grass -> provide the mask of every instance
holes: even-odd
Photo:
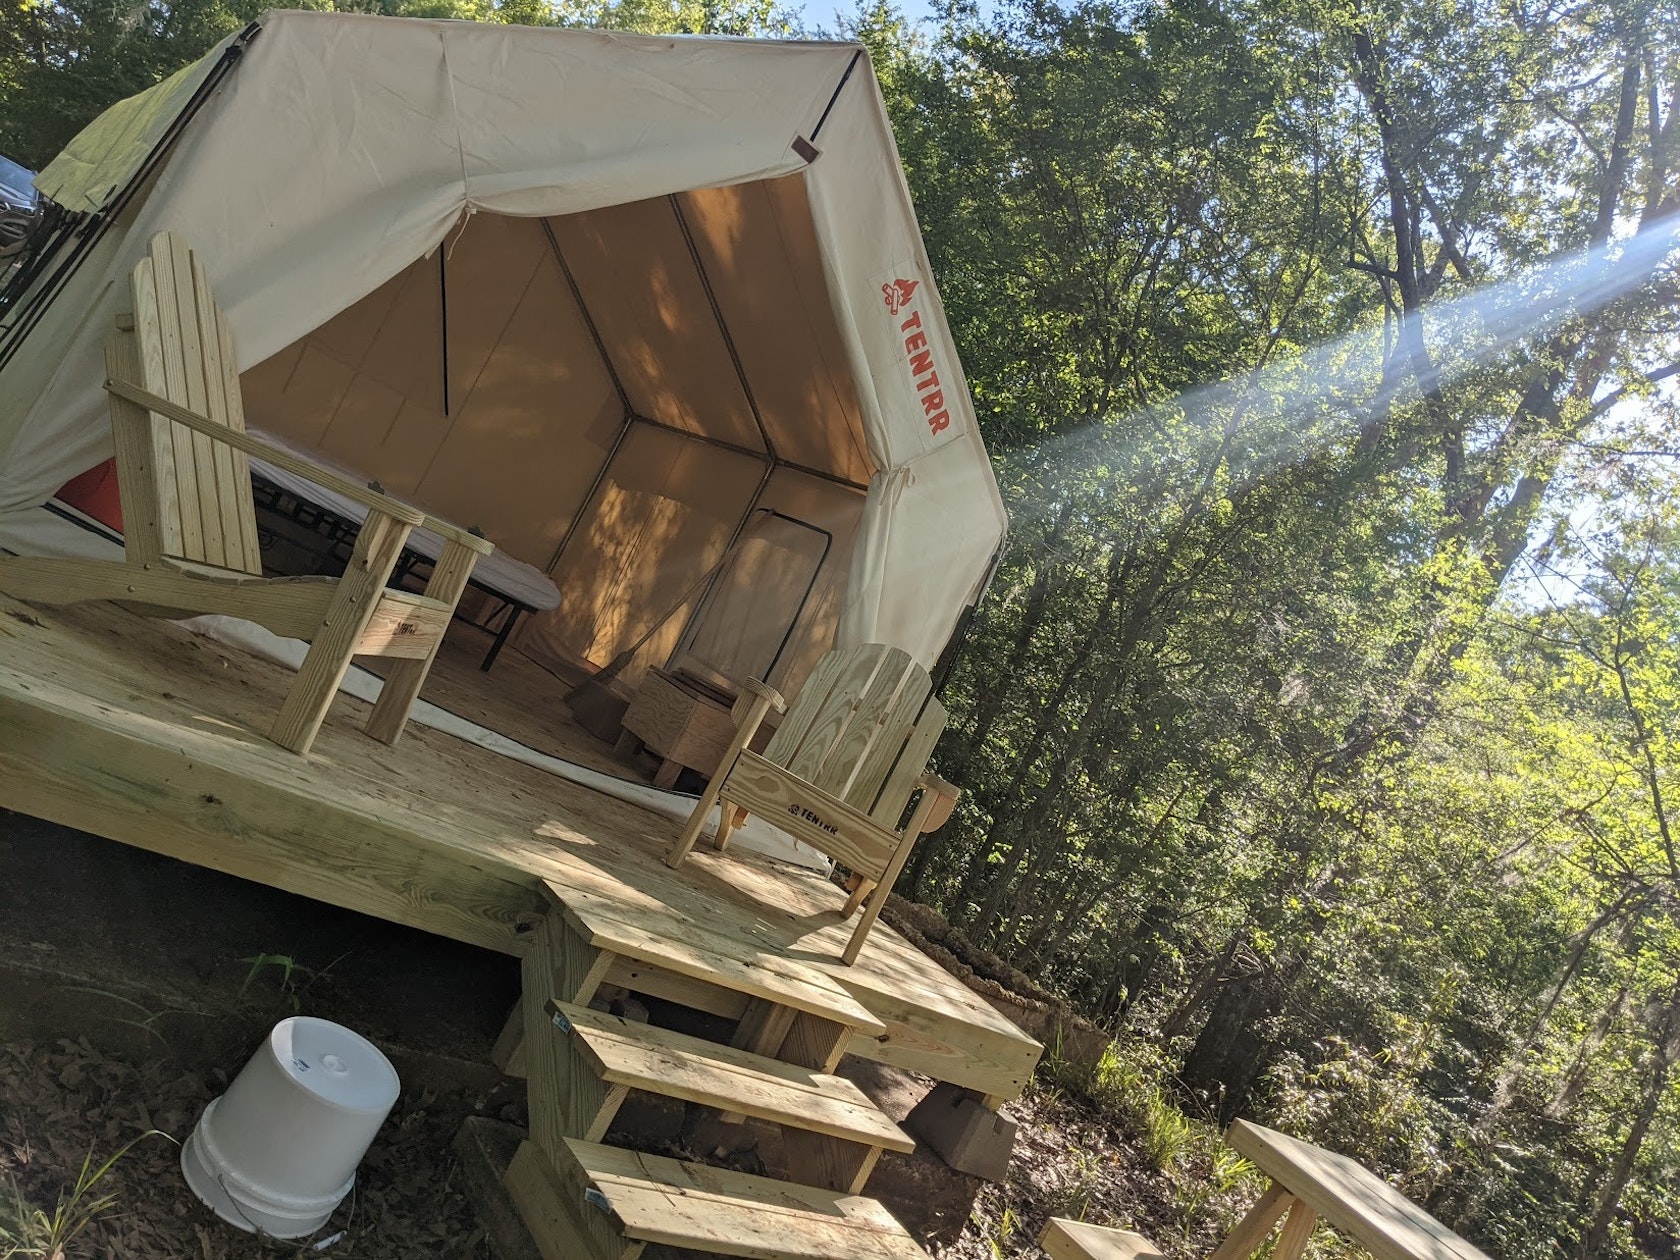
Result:
[[[65,1260],[68,1245],[88,1229],[97,1219],[116,1208],[117,1196],[100,1188],[113,1168],[137,1143],[153,1135],[174,1141],[159,1130],[149,1130],[128,1142],[96,1168],[92,1147],[86,1153],[73,1188],[61,1192],[51,1213],[30,1204],[11,1177],[6,1195],[0,1197],[0,1247],[0,1260]]]
[[[1085,1099],[1133,1139],[1139,1152],[1167,1181],[1179,1234],[1187,1236],[1206,1213],[1234,1200],[1250,1199],[1259,1194],[1265,1180],[1249,1161],[1224,1144],[1220,1128],[1213,1121],[1185,1113],[1173,1088],[1170,1063],[1157,1049],[1142,1041],[1121,1039],[1111,1044],[1095,1065],[1069,1061],[1053,1046],[1041,1070],[1045,1081],[1060,1092]],[[1081,1174],[1057,1208],[1059,1213],[1083,1218],[1085,1177]]]
[[[333,969],[348,955],[343,955],[318,970],[303,966],[290,955],[265,952],[239,960],[251,965],[239,992],[240,999],[245,999],[262,974],[272,974],[277,985],[279,1000],[283,1009],[293,1015],[299,1014],[310,991],[316,984],[328,978]]]
[[[1116,1120],[1136,1138],[1151,1163],[1168,1175],[1184,1167],[1191,1158],[1221,1145],[1217,1127],[1187,1116],[1167,1090],[1168,1067],[1163,1057],[1142,1041],[1116,1041],[1110,1044],[1100,1061],[1092,1066],[1071,1061],[1052,1051],[1045,1064],[1045,1075],[1057,1089],[1083,1097]]]

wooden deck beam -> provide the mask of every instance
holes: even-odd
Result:
[[[370,813],[356,814],[308,797],[240,745],[176,728],[168,745],[140,736],[123,715],[70,693],[20,703],[8,672],[0,666],[0,806],[12,810],[455,940],[518,956],[524,952],[523,937],[546,911],[546,899],[534,878],[472,862],[469,854],[421,832]],[[308,773],[307,763],[298,761],[296,775]]]

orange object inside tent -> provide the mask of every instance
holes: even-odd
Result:
[[[112,458],[68,481],[55,495],[58,500],[80,511],[120,533],[123,525],[115,462]]]

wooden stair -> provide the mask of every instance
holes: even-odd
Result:
[[[554,1000],[549,1006],[555,1027],[567,1036],[577,1059],[604,1088],[591,1091],[568,1113],[572,1129],[586,1141],[603,1137],[628,1090],[637,1090],[716,1108],[728,1118],[751,1117],[784,1126],[790,1174],[802,1182],[852,1194],[860,1193],[883,1149],[910,1153],[916,1144],[852,1083],[839,1077]]]
[[[544,1260],[632,1260],[650,1242],[702,1253],[772,1260],[925,1260],[925,1254],[879,1203],[858,1195],[884,1150],[912,1151],[915,1144],[850,1083],[831,1074],[851,1037],[882,1027],[849,993],[818,969],[711,930],[659,904],[629,907],[595,893],[548,885],[556,906],[531,935],[523,965],[522,1010],[531,1136],[505,1177]],[[779,1127],[784,1160],[767,1162],[785,1181],[599,1144],[632,1089],[720,1111],[726,1123],[753,1118]],[[605,987],[644,993],[703,1011],[725,1009],[737,1021],[730,1045],[621,1020],[590,1008]]]
[[[506,1181],[543,1255],[552,1260],[635,1260],[649,1243],[756,1260],[926,1260],[926,1254],[882,1206],[866,1198],[569,1139],[552,1159],[530,1142],[523,1144],[509,1168]]]

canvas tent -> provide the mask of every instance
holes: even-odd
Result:
[[[28,333],[0,369],[0,525],[109,455],[100,354],[134,262],[154,232],[168,227],[194,243],[235,329],[251,427],[486,533],[507,553],[552,574],[563,600],[524,631],[527,651],[602,664],[634,640],[735,542],[729,563],[694,617],[678,616],[648,647],[643,664],[685,647],[729,674],[761,673],[773,658],[784,683],[833,642],[888,641],[931,665],[982,586],[1006,523],[867,57],[856,45],[641,36],[305,12],[273,12],[192,67],[97,119],[36,181],[81,223],[77,262],[25,311]]]

